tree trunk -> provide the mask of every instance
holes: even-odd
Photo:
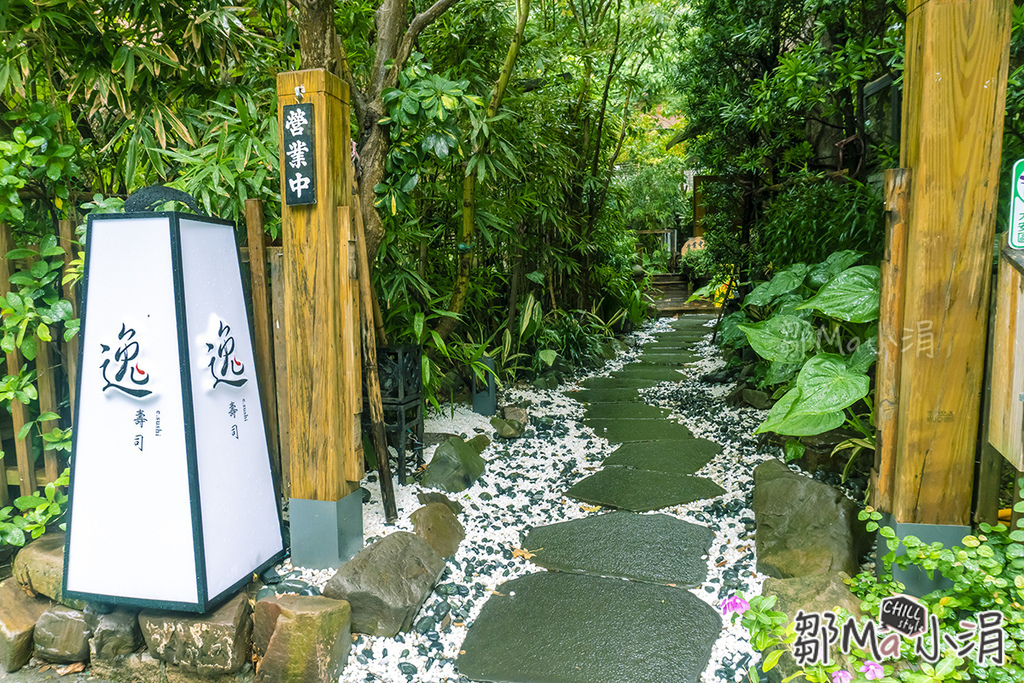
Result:
[[[463,212],[462,231],[460,237],[460,245],[459,270],[448,309],[456,314],[462,313],[469,287],[475,232],[475,208],[476,172],[465,176],[463,186]],[[512,73],[521,46],[530,8],[530,0],[517,0],[518,15],[516,29],[501,72],[486,111],[486,118],[490,119],[496,116]],[[450,316],[444,316],[435,330],[445,341],[458,324],[458,318]],[[487,154],[488,138],[484,138],[480,148],[475,153]]]
[[[301,65],[303,69],[325,69],[340,76],[338,41],[334,25],[335,3],[331,0],[296,0],[295,5],[298,10],[298,19],[297,23],[301,55]]]

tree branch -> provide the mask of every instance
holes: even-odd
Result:
[[[403,68],[413,49],[416,39],[423,30],[460,0],[437,0],[434,4],[414,17],[404,35],[399,46],[392,69],[395,74],[395,80],[397,83],[397,72]],[[390,74],[388,80],[391,81]]]

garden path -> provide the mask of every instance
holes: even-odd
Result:
[[[582,502],[621,510],[532,529],[523,544],[533,563],[551,571],[526,575],[498,585],[469,630],[456,665],[461,674],[474,680],[547,683],[587,683],[631,680],[672,683],[699,681],[723,625],[715,609],[686,589],[700,586],[707,577],[709,549],[715,533],[709,528],[663,515],[637,514],[719,496],[726,492],[712,480],[693,475],[722,450],[713,440],[697,438],[683,425],[666,419],[667,411],[639,402],[638,389],[683,376],[675,369],[698,358],[689,350],[706,335],[708,316],[694,315],[672,322],[672,329],[645,346],[638,360],[609,377],[585,380],[584,391],[571,394],[587,402],[583,422],[611,444],[619,444],[597,472],[572,485],[564,494]]]

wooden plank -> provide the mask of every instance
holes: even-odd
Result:
[[[285,498],[291,498],[290,467],[290,454],[286,357],[285,343],[284,300],[283,251],[281,247],[267,248],[270,277],[273,324],[272,328],[274,348],[275,378],[275,387],[277,412],[276,416],[279,430],[281,473],[281,495]]]
[[[346,435],[354,442],[346,442],[345,474],[347,481],[358,482],[365,476],[364,460],[361,445],[362,369],[359,364],[361,357],[359,349],[359,340],[354,332],[360,329],[359,309],[355,301],[359,291],[359,280],[352,277],[359,274],[353,267],[356,263],[355,243],[348,238],[352,237],[352,219],[349,205],[338,208],[339,231],[345,239],[342,243],[342,252],[338,270],[340,279],[342,325],[339,331],[341,336],[340,343],[343,350],[343,388],[347,397],[349,428]],[[358,443],[359,450],[354,449]]]
[[[392,524],[397,518],[397,508],[389,459],[378,372],[375,335],[372,312],[370,278],[364,230],[360,229],[361,225],[357,224],[355,232],[357,246],[359,290],[361,301],[361,337],[363,349],[363,371],[367,385],[367,397],[370,409],[371,435],[377,460],[380,487],[386,522]]]
[[[283,107],[297,102],[296,89],[304,89],[303,101],[313,104],[316,152],[316,204],[300,206],[282,205],[285,289],[284,303],[291,452],[292,498],[335,502],[357,488],[347,485],[344,470],[344,440],[340,437],[350,412],[345,410],[346,397],[341,388],[339,333],[340,311],[338,264],[337,207],[348,202],[348,195],[340,186],[341,174],[335,173],[343,160],[338,146],[342,140],[342,99],[331,93],[344,88],[342,81],[320,69],[278,74],[279,140],[283,140]],[[287,161],[283,142],[280,146],[281,187],[287,187]]]
[[[281,460],[278,435],[276,396],[274,388],[274,360],[271,333],[270,310],[268,290],[267,259],[264,241],[264,227],[262,201],[255,199],[246,199],[245,204],[248,250],[250,257],[250,267],[254,338],[257,372],[266,433],[273,473],[280,482]]]
[[[891,511],[893,482],[897,455],[896,422],[898,401],[900,361],[903,344],[904,327],[903,320],[906,271],[907,225],[910,173],[909,169],[888,169],[885,174],[886,243],[885,256],[881,265],[882,281],[879,317],[878,359],[875,372],[876,384],[876,439],[875,462],[872,478],[873,506],[880,510]]]
[[[68,383],[70,415],[71,420],[74,421],[77,386],[77,368],[79,360],[79,339],[77,335],[69,341],[64,342],[63,366]],[[73,220],[60,220],[59,225],[59,244],[65,251],[64,260],[66,270],[71,260],[77,256],[78,244]],[[72,304],[75,318],[79,316],[79,308],[75,284],[62,285],[63,291],[63,297]]]
[[[59,366],[54,363],[51,351],[52,342],[45,342],[39,341],[37,347],[36,367],[37,371],[37,389],[40,414],[48,412],[59,413],[59,402],[56,391],[56,373]],[[44,462],[45,482],[51,482],[56,480],[60,473],[60,468],[57,450],[45,450],[45,442],[43,442],[44,448],[43,454]],[[48,432],[59,426],[59,420],[50,420],[38,424],[41,433]]]
[[[998,295],[997,291],[994,287],[990,294],[988,327],[982,399],[981,429],[974,501],[973,522],[994,524],[998,523],[999,499],[1001,491],[1001,476],[1004,457],[990,444],[988,436],[992,407],[992,400],[990,390],[994,369],[993,363],[994,353],[994,337],[998,326],[994,325]]]
[[[15,437],[15,454],[21,495],[30,495],[35,493],[37,488],[36,474],[28,441],[16,437],[29,420],[28,407],[17,400],[11,400],[11,408]],[[14,247],[10,226],[0,221],[0,290],[5,294],[11,291],[9,280],[12,273],[12,263],[5,257]],[[20,371],[24,362],[20,351],[16,349],[6,355],[6,366],[8,374],[17,375]]]
[[[1009,0],[910,0],[907,7],[905,94],[901,165],[912,169],[904,317],[904,326],[915,334],[902,354],[899,391],[897,457],[892,511],[897,522],[969,525],[978,430],[983,357],[979,351],[985,343],[1006,88],[1012,4]]]
[[[1021,460],[1024,453],[1021,428],[1024,423],[1024,405],[1019,398],[1024,389],[1024,312],[1021,308],[1024,303],[1024,277],[1004,256],[1000,261],[995,291],[996,307],[992,346],[992,364],[1000,370],[993,373],[989,384],[988,401],[990,405],[987,442],[1012,464],[1019,469],[1024,465]],[[1001,240],[1006,241],[1005,233]]]
[[[7,467],[3,472],[7,486],[20,486],[22,479],[22,474],[17,467]],[[41,481],[46,477],[44,468],[39,468],[34,471],[34,475],[37,481]]]

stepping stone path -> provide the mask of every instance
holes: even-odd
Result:
[[[643,403],[637,390],[685,377],[677,369],[700,358],[691,348],[707,334],[708,315],[692,315],[672,322],[673,329],[646,346],[640,360],[606,377],[587,379],[583,389],[565,394],[586,404],[584,422],[600,437],[621,445],[605,460],[601,470],[575,483],[565,493],[569,498],[620,510],[532,529],[522,544],[530,561],[551,571],[522,576],[499,586],[470,627],[456,664],[460,673],[473,680],[512,683],[618,683],[625,680],[658,683],[698,683],[723,624],[717,612],[686,589],[700,585],[707,577],[708,551],[715,535],[711,529],[659,514],[636,514],[722,495],[725,491],[713,481],[693,474],[722,451],[718,443],[694,437],[686,427],[669,419],[665,410]]]

